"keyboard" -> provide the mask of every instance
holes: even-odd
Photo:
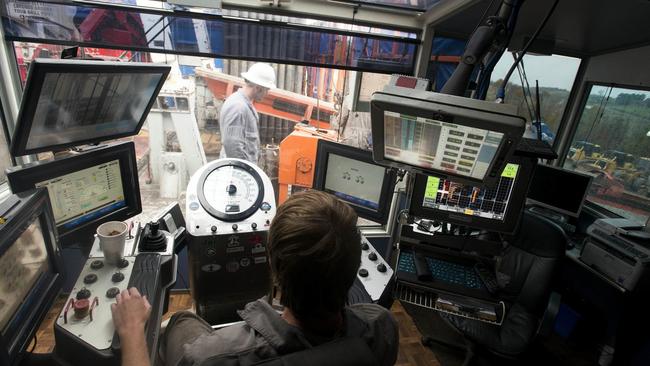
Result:
[[[441,281],[449,284],[462,286],[471,289],[484,289],[484,285],[473,267],[464,265],[435,258],[426,257],[426,261],[434,281]],[[415,259],[411,252],[401,252],[396,270],[413,274],[416,274]]]

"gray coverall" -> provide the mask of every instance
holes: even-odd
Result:
[[[220,154],[220,158],[240,158],[251,162],[257,165],[259,156],[260,141],[258,125],[259,117],[251,101],[244,95],[241,89],[227,98],[221,108],[219,121],[220,125],[222,148]]]

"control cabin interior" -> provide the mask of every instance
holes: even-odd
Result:
[[[134,285],[148,294],[154,311],[145,331],[150,359],[155,360],[161,321],[175,311],[191,307],[215,327],[239,320],[235,310],[269,292],[266,240],[277,207],[293,194],[312,189],[328,192],[351,205],[358,214],[362,253],[359,272],[349,293],[348,303],[375,303],[392,310],[400,323],[399,365],[441,364],[644,365],[650,362],[648,299],[650,251],[650,70],[650,3],[636,0],[378,0],[254,0],[205,2],[190,0],[59,1],[39,2],[7,0],[0,3],[0,121],[0,360],[3,365],[56,364],[119,364],[120,347],[107,306],[119,291]],[[278,86],[255,103],[261,146],[257,164],[221,159],[220,110],[224,100],[246,84],[241,75],[256,61],[273,65]],[[124,246],[117,262],[110,261],[97,227],[109,221],[125,221]]]

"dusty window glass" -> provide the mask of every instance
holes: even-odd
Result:
[[[505,88],[506,95],[505,103],[516,106],[519,114],[529,122],[529,129],[533,128],[530,122],[536,122],[536,80],[539,84],[539,90],[541,110],[541,129],[543,139],[552,144],[558,130],[580,63],[581,59],[557,55],[536,55],[526,54],[511,76]],[[512,54],[504,53],[492,72],[490,83],[485,100],[496,100],[496,91],[502,85],[503,79],[514,61]]]
[[[584,106],[574,138],[564,164],[565,167],[590,174],[594,177],[587,199],[619,215],[644,223],[648,218],[650,211],[650,91],[599,85],[593,85]]]

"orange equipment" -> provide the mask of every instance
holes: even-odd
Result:
[[[308,121],[310,125],[319,128],[330,129],[330,117],[337,112],[333,103],[323,101],[296,93],[280,89],[271,89],[261,102],[253,102],[258,113],[280,118],[296,122]],[[230,95],[245,84],[244,79],[204,68],[196,68],[196,75],[205,78],[208,88],[212,93],[216,99],[224,100]]]
[[[310,126],[303,126],[297,125],[294,131],[285,138],[280,144],[278,184],[279,196],[279,204],[283,203],[289,196],[293,193],[311,188],[313,183],[318,140],[325,139],[333,141],[337,141],[337,135],[335,131],[318,129]]]

